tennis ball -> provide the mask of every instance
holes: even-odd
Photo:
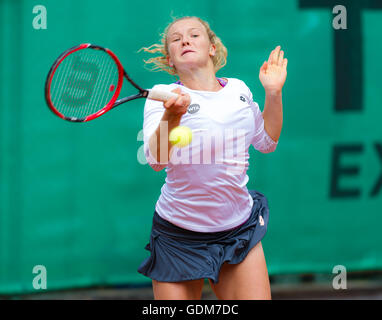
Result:
[[[169,137],[170,142],[175,146],[179,148],[185,147],[186,146],[191,143],[192,139],[192,132],[190,128],[185,126],[177,126],[171,130]]]

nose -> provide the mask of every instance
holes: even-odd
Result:
[[[188,38],[186,37],[184,37],[182,43],[183,47],[186,46],[188,46],[190,43]]]

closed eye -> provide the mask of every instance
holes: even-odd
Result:
[[[199,37],[199,34],[194,34],[190,36],[194,38]],[[180,40],[180,38],[175,38],[171,41],[174,42],[176,42]]]

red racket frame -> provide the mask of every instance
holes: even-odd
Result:
[[[111,109],[111,108],[115,107],[115,103],[120,93],[122,86],[124,74],[130,82],[130,80],[125,72],[121,63],[115,54],[109,49],[87,43],[85,43],[71,48],[67,50],[58,57],[52,66],[49,72],[46,80],[45,89],[45,98],[50,109],[60,118],[74,122],[84,122],[92,120],[100,116]],[[51,100],[50,89],[53,78],[55,73],[57,69],[64,59],[68,57],[71,54],[79,50],[88,49],[86,48],[90,48],[98,50],[102,50],[109,54],[112,58],[116,64],[118,69],[118,81],[117,86],[113,95],[110,101],[101,109],[95,113],[83,118],[67,117],[62,114],[56,109]],[[146,91],[136,86],[141,91]]]

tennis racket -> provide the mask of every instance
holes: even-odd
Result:
[[[164,102],[179,95],[174,93],[157,90],[143,89],[132,80],[128,75],[116,55],[108,49],[98,46],[90,44],[82,44],[65,51],[58,57],[50,69],[45,84],[45,99],[50,109],[59,117],[66,120],[74,122],[84,122],[92,120],[104,114],[108,111],[126,102],[141,98],[147,98]],[[137,94],[125,97],[117,100],[121,90],[123,82],[123,78],[126,78],[130,84],[138,90]]]

